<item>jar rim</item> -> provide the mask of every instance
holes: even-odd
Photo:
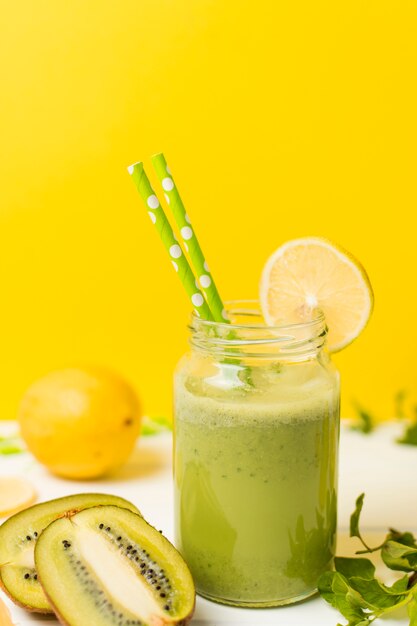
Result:
[[[226,330],[232,327],[236,330],[240,329],[257,330],[282,331],[286,329],[295,331],[302,328],[307,329],[321,323],[325,324],[325,318],[324,313],[318,308],[310,309],[311,317],[305,320],[294,322],[289,322],[276,325],[270,325],[264,322],[257,324],[253,323],[239,324],[231,324],[225,321],[219,322],[212,320],[206,320],[201,318],[196,310],[193,310],[191,317],[191,329],[195,328],[194,323],[205,328],[217,328]],[[261,317],[260,304],[258,299],[243,299],[241,300],[229,300],[224,302],[226,312],[241,316],[250,315]],[[250,305],[255,305],[259,308],[246,309]],[[235,308],[238,304],[239,308]]]
[[[327,328],[324,315],[320,310],[305,311],[310,317],[301,321],[284,323],[280,325],[270,326],[263,322],[258,300],[251,300],[233,300],[225,303],[226,310],[232,318],[252,317],[262,319],[262,323],[232,323],[203,320],[197,314],[193,312],[189,326],[191,333],[190,342],[192,346],[207,353],[215,353],[227,357],[236,357],[237,353],[242,357],[273,358],[291,358],[304,359],[318,353],[324,346],[326,342]]]

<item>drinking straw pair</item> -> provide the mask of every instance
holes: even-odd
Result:
[[[149,217],[155,226],[170,257],[172,264],[180,279],[196,312],[202,319],[220,322],[229,322],[223,304],[193,228],[163,153],[159,153],[153,156],[151,160],[163,190],[166,202],[172,210],[182,241],[182,246],[175,234],[160,202],[147,176],[142,162],[138,162],[128,167],[129,172],[148,211]],[[186,250],[197,275],[193,271],[182,248]]]

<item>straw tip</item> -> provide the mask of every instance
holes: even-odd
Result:
[[[128,172],[131,176],[134,172],[134,170],[136,166],[141,166],[142,164],[142,162],[137,162],[128,166],[127,169]]]

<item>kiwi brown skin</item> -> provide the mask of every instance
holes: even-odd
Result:
[[[95,498],[109,499],[109,494],[86,493],[75,494],[58,498],[33,505],[11,516],[1,524],[1,529],[5,529],[15,520],[21,517],[25,517],[29,514],[31,510],[52,503],[59,503],[69,499],[74,500],[78,497],[82,499]],[[54,613],[52,607],[38,607],[27,604],[15,596],[4,583],[2,576],[2,565],[0,562],[0,588],[14,604],[30,612],[40,614],[49,615]],[[102,506],[97,502],[87,505],[74,506],[74,504],[67,510],[63,510],[53,517],[50,521],[51,522],[64,517],[71,517],[77,513],[85,509],[93,506],[97,507]],[[126,507],[130,506],[135,513],[141,515],[136,507],[121,497],[110,495],[111,498],[117,498],[120,503],[124,502]],[[42,587],[43,595],[47,595]],[[39,537],[40,535],[42,531],[39,531]],[[104,502],[103,505],[108,503]],[[39,577],[38,581],[40,585]]]

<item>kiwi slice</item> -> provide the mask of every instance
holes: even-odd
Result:
[[[192,617],[195,601],[195,589],[191,575],[185,562],[170,542],[140,516],[126,509],[115,506],[101,506],[88,509],[55,521],[46,528],[36,544],[35,553],[36,568],[43,588],[57,616],[63,624],[70,626],[156,626],[183,625]]]
[[[38,580],[34,558],[34,550],[37,540],[44,528],[54,520],[64,515],[69,511],[75,512],[90,507],[104,504],[118,505],[138,512],[135,506],[122,498],[116,496],[104,494],[87,494],[74,495],[53,500],[32,506],[12,516],[0,526],[0,585],[15,603],[29,610],[42,613],[49,613],[53,612]]]

